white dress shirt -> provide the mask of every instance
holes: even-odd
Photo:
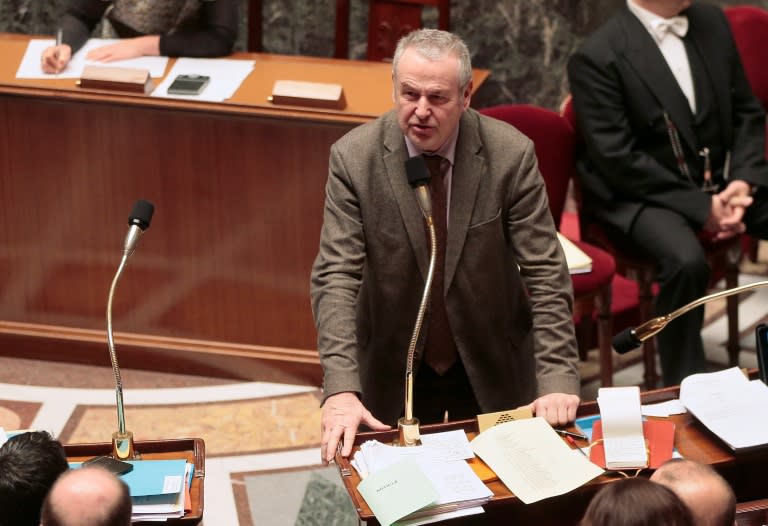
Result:
[[[689,60],[682,38],[686,34],[688,27],[687,17],[681,16],[666,19],[641,7],[631,0],[627,0],[627,5],[630,11],[636,16],[651,35],[659,48],[683,93],[687,99],[692,113],[696,114],[696,103],[695,92]]]

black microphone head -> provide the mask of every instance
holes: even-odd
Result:
[[[420,155],[408,159],[405,163],[407,178],[410,185],[414,188],[423,185],[429,185],[430,175],[425,159]]]
[[[128,224],[138,226],[141,230],[145,230],[149,227],[154,211],[154,205],[148,201],[139,199],[135,204],[128,219]]]
[[[620,354],[626,353],[638,347],[642,342],[635,334],[632,328],[628,328],[613,337],[612,344],[615,351]]]

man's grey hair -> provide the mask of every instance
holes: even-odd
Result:
[[[470,54],[466,45],[461,38],[449,32],[435,29],[424,28],[413,31],[399,40],[393,58],[393,74],[397,78],[397,68],[402,54],[409,48],[413,48],[421,55],[430,60],[437,60],[448,54],[457,56],[459,69],[458,74],[460,90],[464,90],[472,79],[472,70]]]

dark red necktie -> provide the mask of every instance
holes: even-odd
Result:
[[[424,155],[431,176],[429,185],[432,202],[433,218],[435,229],[437,246],[436,251],[436,262],[431,287],[429,320],[424,359],[429,366],[440,375],[444,374],[455,362],[457,358],[457,352],[450,328],[445,305],[444,288],[445,259],[447,235],[447,194],[444,181],[443,161],[447,162],[443,157],[434,155]]]

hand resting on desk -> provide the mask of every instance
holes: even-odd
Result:
[[[321,417],[321,460],[325,466],[333,459],[339,443],[343,438],[342,456],[347,457],[351,454],[354,442],[354,438],[361,422],[375,431],[384,431],[390,429],[389,425],[384,424],[374,417],[363,405],[355,393],[351,392],[342,392],[328,397],[323,405]]]
[[[542,417],[552,426],[562,426],[574,421],[580,401],[579,396],[562,393],[549,393],[538,398],[528,405],[520,408],[530,408],[535,416]]]

